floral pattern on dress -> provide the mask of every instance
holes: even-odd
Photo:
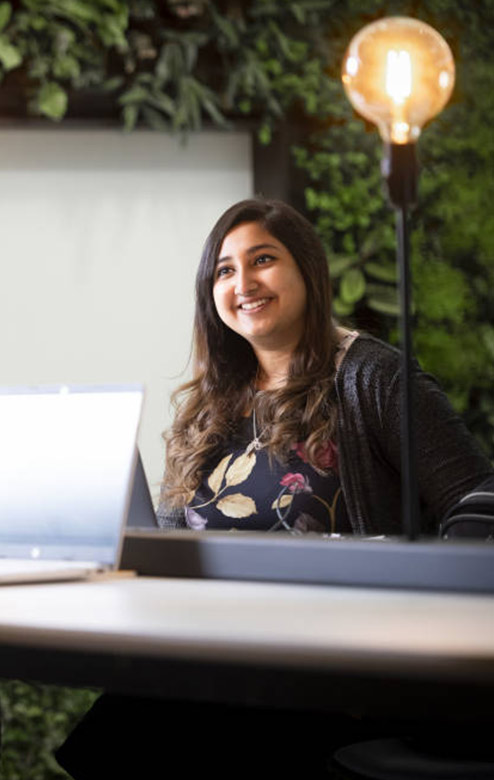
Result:
[[[253,450],[249,445],[247,426],[245,440],[236,444],[238,448],[217,458],[205,473],[201,484],[186,512],[186,522],[188,527],[195,530],[214,528],[250,530],[287,530],[292,533],[323,532],[334,533],[341,523],[336,516],[347,519],[338,474],[338,453],[336,445],[331,441],[321,449],[316,470],[308,462],[303,442],[295,443],[285,464],[270,458],[265,449]]]

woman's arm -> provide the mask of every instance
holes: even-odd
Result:
[[[345,497],[355,531],[359,533],[396,533],[400,531],[401,501],[400,496],[401,474],[401,403],[400,380],[401,358],[398,350],[372,337],[362,335],[350,347],[337,374],[336,382],[339,408],[339,444]],[[417,473],[420,498],[437,525],[449,508],[465,494],[493,475],[492,466],[434,379],[417,366],[414,376],[415,383],[414,424],[417,448]]]
[[[163,500],[160,500],[156,514],[158,526],[163,529],[170,529],[184,528],[186,527],[185,516],[185,512],[183,508],[169,508]]]

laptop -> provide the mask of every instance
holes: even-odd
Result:
[[[63,385],[51,387],[0,388],[0,584],[84,578],[98,571],[117,569],[119,565],[123,530],[128,509],[137,454],[136,440],[144,389],[139,385],[99,386],[77,386]]]

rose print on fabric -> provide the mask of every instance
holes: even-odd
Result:
[[[299,473],[288,473],[280,480],[280,484],[285,487],[287,487],[290,493],[299,493],[303,492],[308,493],[312,492],[308,478]]]
[[[329,440],[324,446],[320,448],[316,453],[317,467],[325,471],[331,470],[339,474],[338,453],[338,449],[336,445],[333,441]],[[304,442],[298,442],[292,448],[296,454],[304,463],[308,463]]]

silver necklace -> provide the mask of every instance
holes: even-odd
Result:
[[[263,448],[264,445],[261,441],[262,431],[259,437],[257,433],[256,421],[256,417],[255,406],[253,408],[252,425],[253,423],[253,439],[249,444],[247,448],[247,454],[249,454],[253,451],[258,451]]]
[[[255,384],[253,390],[252,409],[252,416],[253,438],[248,445],[246,450],[246,454],[249,455],[254,451],[258,451],[262,449],[265,445],[261,441],[265,429],[258,435],[257,431],[256,416],[256,410],[255,406],[256,402],[256,395]],[[258,375],[256,372],[256,384]]]

